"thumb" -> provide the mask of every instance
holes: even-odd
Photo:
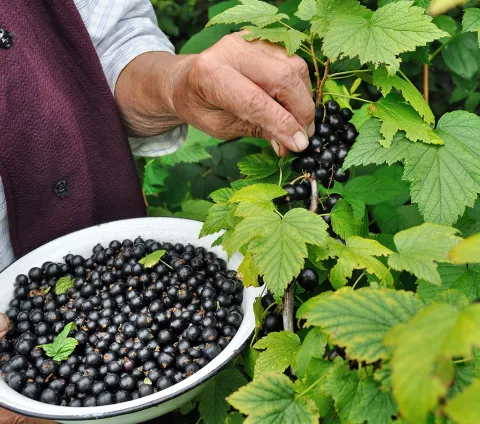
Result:
[[[1,313],[0,314],[0,339],[4,338],[6,335],[10,325],[9,320],[7,316]]]

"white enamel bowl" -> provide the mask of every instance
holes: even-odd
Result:
[[[238,355],[251,338],[254,328],[253,301],[262,291],[258,288],[249,288],[244,290],[244,298],[242,306],[244,310],[244,318],[240,328],[228,346],[211,362],[192,376],[169,388],[149,396],[123,403],[106,406],[79,408],[54,406],[31,400],[9,388],[4,381],[0,378],[0,406],[24,415],[49,419],[65,423],[81,423],[94,420],[98,423],[135,424],[163,415],[177,408],[197,395],[204,387],[206,382],[220,371]],[[19,274],[26,274],[31,267],[40,265],[46,261],[61,261],[66,254],[71,253],[89,256],[94,245],[98,243],[105,245],[114,240],[133,239],[139,236],[165,242],[191,244],[207,248],[226,260],[226,254],[220,247],[210,247],[216,236],[198,238],[202,223],[186,219],[172,218],[141,218],[113,222],[85,229],[57,239],[35,250],[14,263],[0,274],[0,311],[5,311],[13,295],[15,277]],[[228,268],[236,270],[242,259],[241,254],[235,254],[228,263]]]

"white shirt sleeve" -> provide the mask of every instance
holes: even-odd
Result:
[[[95,47],[112,93],[114,93],[117,80],[122,70],[135,58],[143,53],[157,51],[168,52],[174,55],[174,47],[165,35],[159,28],[154,10],[149,0],[74,0]],[[133,138],[129,140],[134,155],[150,157],[166,155],[175,151],[184,143],[187,133],[188,125],[184,125],[162,135],[148,138]]]

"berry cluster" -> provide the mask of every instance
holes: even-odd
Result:
[[[134,240],[112,241],[106,249],[99,244],[94,247],[90,258],[68,254],[64,263],[45,262],[43,266],[30,269],[28,276],[21,274],[16,277],[14,296],[6,313],[12,323],[5,340],[0,340],[0,357],[1,375],[10,387],[28,397],[49,404],[79,407],[89,407],[119,403],[146,396],[169,387],[192,375],[214,358],[227,346],[242,323],[243,284],[236,276],[236,272],[227,270],[225,261],[202,247],[145,240],[140,237]],[[57,362],[48,357],[40,345],[52,343],[69,322],[75,323],[77,329],[69,334],[79,342],[72,354],[65,361]],[[167,250],[159,263],[147,269],[138,261],[147,255],[162,249]],[[74,280],[74,287],[62,294],[55,294],[56,283],[62,275]]]

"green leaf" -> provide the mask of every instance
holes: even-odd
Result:
[[[351,422],[360,423],[367,422],[370,424],[391,424],[393,416],[396,416],[397,410],[391,391],[386,392],[381,389],[381,385],[370,377],[368,378],[360,382],[361,390],[361,396],[360,400],[352,409],[350,416]]]
[[[436,285],[423,280],[418,280],[417,295],[423,300],[427,302],[431,302],[435,300],[439,294],[448,289],[455,289],[465,294],[471,302],[479,298],[480,290],[480,265],[455,265],[444,263],[440,263],[437,269],[442,282],[441,286]]]
[[[328,27],[323,46],[324,54],[333,60],[346,56],[351,57],[358,56],[362,64],[370,62],[377,66],[381,63],[385,63],[395,71],[399,69],[399,62],[398,55],[403,52],[412,51],[417,47],[423,45],[449,34],[440,30],[431,22],[432,18],[426,15],[424,9],[413,6],[412,2],[403,1],[388,4],[375,11],[370,18],[353,15],[343,15],[332,22]]]
[[[231,412],[227,417],[225,421],[225,424],[240,424],[244,423],[244,419],[243,415],[237,412]]]
[[[406,270],[417,277],[425,280],[433,284],[441,285],[441,280],[437,268],[436,262],[448,262],[448,252],[461,239],[455,235],[459,231],[453,228],[430,223],[425,223],[421,225],[398,233],[394,236],[394,240],[397,251],[391,254],[388,261],[389,266],[398,271]]]
[[[314,15],[316,14],[317,10],[317,1],[315,0],[302,0],[299,5],[298,8],[297,12],[294,14],[300,19],[306,21],[311,21]]]
[[[464,309],[470,303],[466,295],[460,291],[455,289],[449,289],[443,291],[435,298],[434,303],[445,303],[459,308],[460,309]]]
[[[140,264],[144,265],[145,268],[151,268],[155,266],[161,259],[166,252],[166,250],[158,250],[153,252],[141,259],[139,261]]]
[[[234,207],[230,205],[214,204],[209,210],[203,226],[200,233],[200,238],[208,235],[214,234],[233,225],[235,218],[233,214]]]
[[[222,38],[230,33],[235,26],[232,25],[213,27],[206,28],[191,36],[185,43],[182,47],[179,52],[181,54],[198,54],[210,47],[217,42]],[[160,27],[161,25],[160,21],[159,23]]]
[[[242,37],[248,41],[258,40],[264,40],[276,43],[281,43],[286,49],[288,55],[291,56],[301,47],[303,41],[305,41],[308,37],[301,32],[294,29],[289,29],[284,27],[276,28],[265,28],[245,27],[244,29],[249,32]]]
[[[373,212],[378,225],[383,233],[390,234],[394,234],[400,231],[419,225],[423,224],[423,219],[418,210],[417,205],[413,204],[409,205],[393,206],[386,204],[381,204],[374,207]]]
[[[241,173],[249,178],[264,178],[269,176],[275,173],[278,169],[277,160],[271,156],[261,153],[263,154],[256,154],[247,156],[240,160],[238,164]]]
[[[438,136],[428,124],[423,121],[413,107],[403,101],[400,95],[395,93],[391,93],[370,106],[371,114],[383,121],[380,130],[385,139],[379,142],[385,147],[390,147],[396,133],[400,130],[405,132],[407,138],[412,141],[420,141],[430,144],[443,144],[443,140]]]
[[[244,217],[255,215],[268,211],[274,211],[275,208],[272,200],[285,195],[286,191],[281,187],[275,184],[257,184],[245,187],[235,192],[230,198],[229,203],[240,203],[237,207],[235,214]]]
[[[210,194],[210,197],[215,203],[224,205],[227,204],[234,192],[231,188],[222,188],[215,191]]]
[[[312,21],[312,25],[311,30],[312,34],[316,34],[323,38],[326,35],[331,23],[335,21],[335,19],[345,16],[355,16],[362,17],[366,19],[371,16],[372,12],[354,0],[317,0],[317,9],[312,18],[304,20]]]
[[[358,375],[357,371],[353,371],[342,361],[337,361],[333,366],[327,377],[326,381],[323,387],[324,391],[334,399],[335,408],[342,424],[349,424],[351,422],[351,415],[352,409],[356,408],[361,399],[361,387],[359,383]]]
[[[62,361],[67,359],[74,350],[78,343],[78,341],[74,338],[68,337],[68,335],[71,331],[76,329],[76,326],[74,322],[69,322],[71,323],[66,324],[64,328],[56,337],[52,343],[48,344],[41,345],[38,347],[43,348],[47,356],[51,357],[56,361]]]
[[[381,145],[383,138],[380,132],[381,122],[377,118],[373,118],[365,122],[361,129],[358,137],[356,141],[353,145],[343,165],[343,169],[347,169],[353,166],[375,164],[379,165],[385,163],[389,165],[403,160],[408,155],[408,150],[413,143],[405,137],[404,133],[400,132],[395,135],[390,147],[386,148]]]
[[[418,312],[423,305],[411,292],[399,291],[388,289],[374,289],[366,287],[354,291],[350,288],[343,288],[326,297],[316,297],[309,309],[303,316],[307,321],[308,325],[320,326],[324,332],[331,336],[339,346],[346,346],[349,357],[361,361],[374,362],[388,357],[388,349],[383,346],[383,340],[388,331],[397,324],[406,322]]]
[[[401,414],[406,423],[422,423],[426,421],[427,415],[437,404],[439,398],[445,396],[454,376],[451,372],[445,373],[445,366],[451,367],[450,358],[454,356],[471,356],[473,346],[480,344],[480,305],[474,304],[461,311],[454,306],[444,303],[436,303],[419,312],[408,324],[402,324],[392,329],[385,339],[385,343],[394,347],[392,359],[390,363],[392,371],[393,393]]]
[[[480,263],[480,234],[476,234],[467,238],[463,240],[453,247],[449,254],[449,257],[453,263],[461,264],[468,263]]]
[[[297,352],[296,351],[295,366],[295,370],[296,374],[299,378],[303,378],[310,362],[311,358],[322,358],[325,352],[325,346],[327,342],[326,336],[319,328],[315,327],[310,329]]]
[[[245,370],[246,374],[251,378],[249,379],[253,379],[254,375],[254,370],[256,362],[260,354],[261,353],[254,349],[250,346],[248,346],[248,348],[244,350],[243,357]]]
[[[183,218],[191,219],[201,221],[205,221],[207,215],[209,210],[213,204],[208,201],[200,199],[195,199],[184,201],[181,206],[182,210],[183,211],[175,213],[175,216]]]
[[[255,349],[265,349],[258,357],[255,365],[254,374],[255,378],[256,378],[263,373],[270,371],[281,373],[287,369],[294,362],[296,354],[300,346],[300,340],[297,335],[289,331],[282,331],[280,332],[272,332],[258,341],[254,346]]]
[[[242,4],[229,9],[215,16],[207,23],[207,27],[218,24],[229,24],[233,23],[238,24],[248,22],[260,28],[262,28],[283,19],[289,19],[288,15],[284,14],[278,14],[278,8],[262,1],[254,0],[239,0]]]
[[[467,8],[465,10],[462,22],[463,28],[463,32],[477,32],[479,43],[480,45],[480,9],[476,8]]]
[[[363,222],[363,218],[355,218],[353,212],[352,207],[344,199],[340,199],[330,213],[333,231],[343,239],[346,239],[353,236],[358,236],[362,235]]]
[[[318,414],[314,402],[304,397],[296,397],[294,389],[294,385],[287,376],[270,372],[262,375],[246,386],[242,387],[236,392],[229,396],[228,402],[242,413],[248,415],[247,422],[250,424],[271,424],[278,423],[301,424],[318,424]]]
[[[192,163],[199,162],[206,159],[209,159],[211,156],[206,149],[206,147],[213,146],[224,142],[211,137],[199,130],[191,126],[189,126],[187,138],[182,146],[178,150],[173,153],[158,159],[163,165],[171,166],[180,163]]]
[[[70,288],[74,288],[74,283],[75,279],[73,278],[69,279],[69,278],[65,276],[63,277],[62,277],[56,282],[55,287],[55,291],[57,295],[63,294],[67,292]]]
[[[208,382],[205,388],[202,392],[200,396],[199,410],[202,420],[206,424],[213,424],[224,423],[228,414],[229,406],[225,398],[242,386],[246,384],[247,382],[246,378],[236,369],[227,369],[222,371],[216,376]]]
[[[408,80],[406,80],[398,75],[389,75],[386,67],[382,66],[373,71],[373,79],[374,83],[381,92],[384,97],[388,95],[393,88],[397,89],[405,99],[425,121],[428,124],[435,124],[435,119],[433,113],[421,94],[413,84]]]
[[[480,65],[480,52],[477,38],[472,33],[465,33],[456,37],[449,42],[442,51],[442,57],[444,60],[446,66],[453,72],[466,79],[470,79],[478,72]]]
[[[458,25],[456,21],[451,17],[447,15],[442,15],[434,17],[433,22],[442,30],[448,32],[451,36],[455,35],[458,31]]]
[[[244,258],[238,269],[239,276],[242,280],[245,287],[252,287],[250,286],[258,287],[258,272],[255,265],[252,254],[248,251],[244,256]]]
[[[275,296],[281,296],[291,280],[300,272],[304,264],[304,260],[308,255],[307,244],[321,246],[325,245],[327,238],[327,225],[321,217],[304,209],[296,208],[287,212],[281,220],[279,218],[263,228],[254,226],[256,238],[249,243],[249,249],[253,256],[256,268],[263,277],[266,284]]]
[[[347,282],[347,279],[351,277],[354,269],[365,269],[368,273],[376,275],[385,285],[390,285],[393,281],[392,277],[387,268],[374,256],[388,256],[393,252],[376,241],[354,236],[346,240],[345,244],[332,239],[329,240],[329,257],[338,257],[336,265],[331,269],[330,276],[330,281],[333,287],[337,289],[344,286]]]
[[[478,404],[478,400],[480,397],[480,379],[475,379],[471,385],[465,388],[463,392],[459,393],[453,398],[449,400],[444,409],[447,414],[458,424],[470,424],[480,422],[480,408]]]

